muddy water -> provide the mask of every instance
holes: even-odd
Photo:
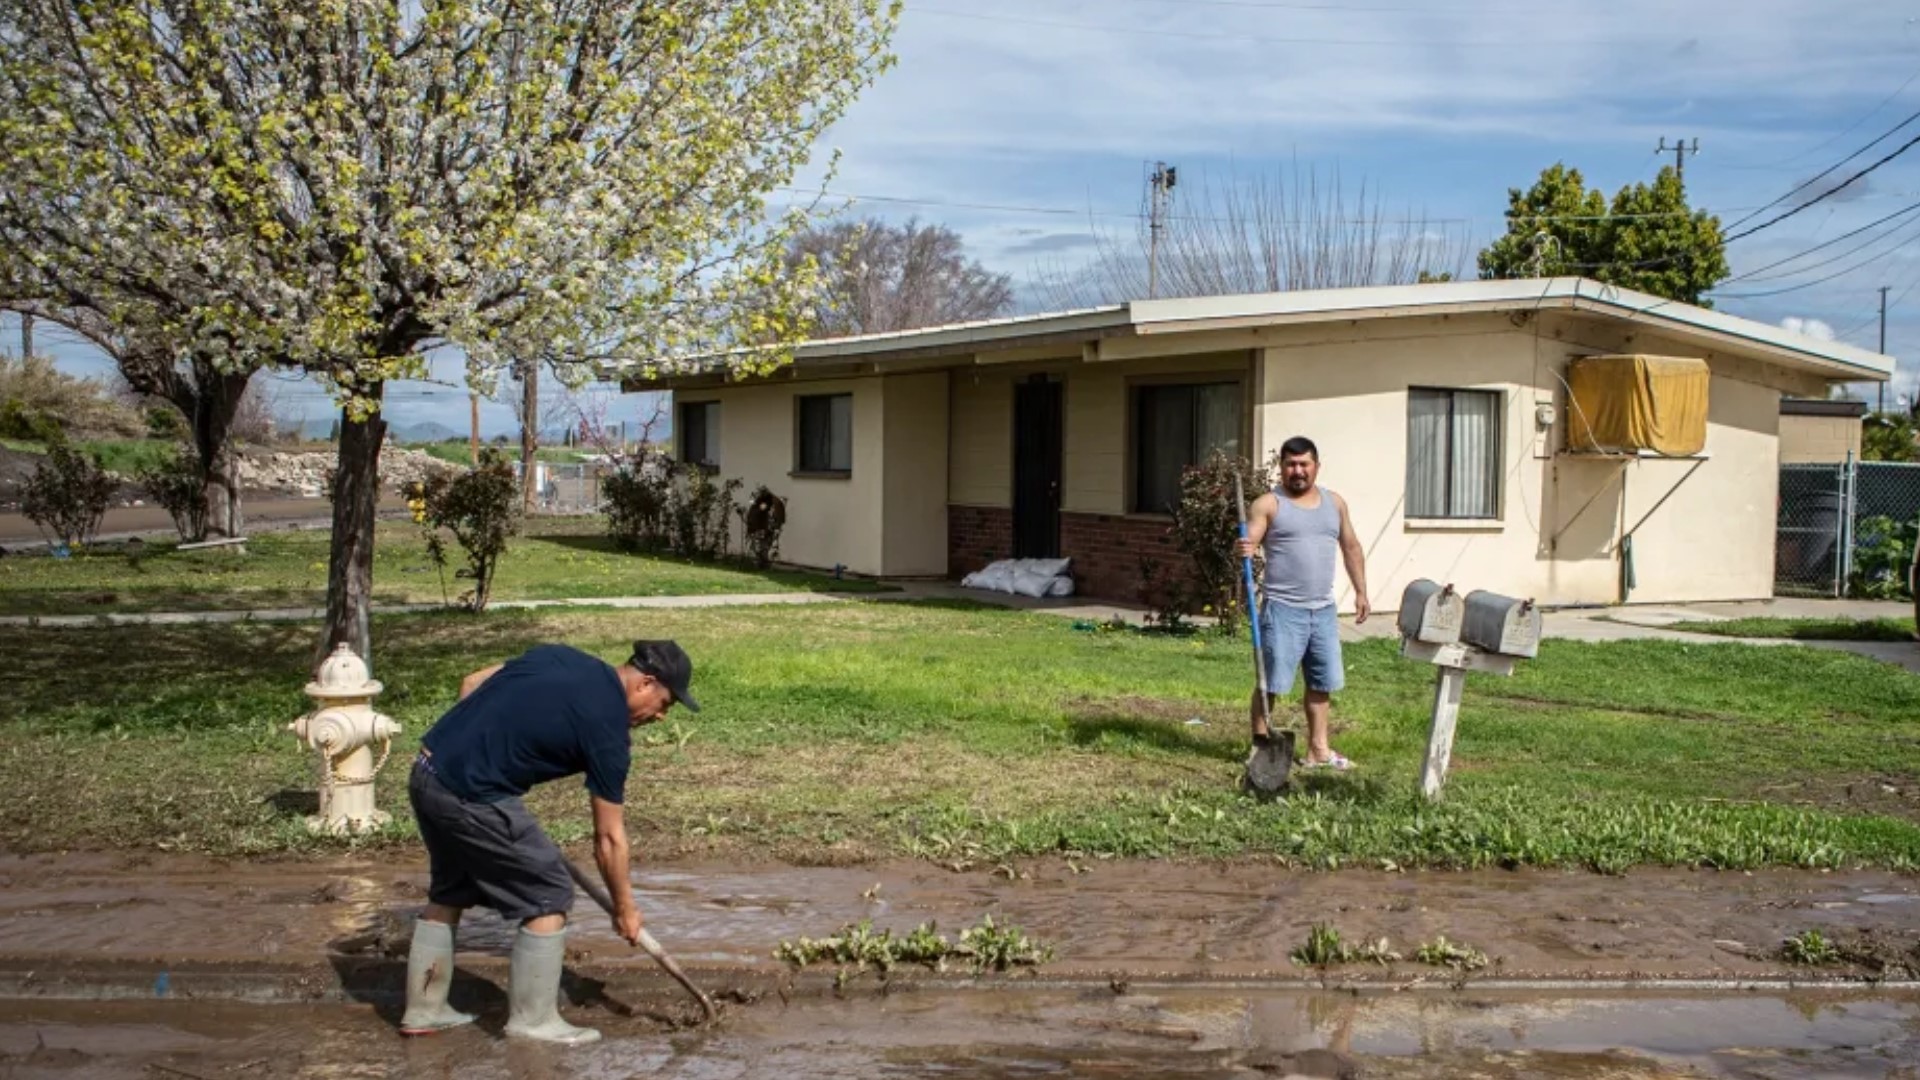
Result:
[[[990,913],[1056,945],[1058,959],[1048,973],[1069,978],[1111,973],[1195,978],[1301,978],[1287,957],[1314,922],[1331,922],[1350,940],[1388,937],[1403,950],[1441,934],[1496,956],[1502,977],[1753,977],[1787,972],[1772,956],[1781,938],[1810,929],[1854,936],[1869,932],[1894,960],[1920,966],[1920,878],[1882,873],[1638,871],[1621,877],[1549,872],[1295,874],[1265,866],[1047,860],[1020,865],[1013,879],[981,869],[958,873],[929,863],[900,861],[848,868],[799,868],[781,865],[649,864],[636,871],[636,889],[650,929],[686,965],[707,969],[770,968],[773,948],[784,938],[825,935],[859,918],[902,931],[930,918],[950,934]],[[268,864],[121,856],[0,857],[0,957],[28,963],[74,956],[169,963],[321,963],[331,956],[402,951],[426,884],[420,859]],[[608,932],[606,919],[581,899],[570,944],[582,965],[647,965]],[[477,911],[461,929],[460,948],[470,956],[504,955],[512,929]]]
[[[574,1020],[599,1024],[608,1038],[590,1047],[560,1049],[503,1040],[490,1013],[478,1027],[424,1040],[403,1040],[371,1009],[350,1007],[35,1003],[0,1005],[0,1076],[31,1078],[420,1077],[739,1078],[916,1077],[1260,1077],[1734,1077],[1803,1078],[1912,1076],[1920,1057],[1920,998],[1914,995],[1550,996],[1536,994],[1346,995],[1306,992],[1117,994],[1109,990],[1029,991],[938,991],[761,1005],[734,1011],[718,1029],[670,1034],[601,1013],[576,1011]]]

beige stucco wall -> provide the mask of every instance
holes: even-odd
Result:
[[[745,493],[762,483],[787,500],[787,521],[780,540],[779,560],[822,569],[839,564],[857,574],[876,576],[941,575],[946,567],[947,374],[935,372],[910,376],[813,380],[785,378],[762,384],[678,393],[677,402],[712,401],[720,403],[720,477],[741,479]],[[850,477],[794,476],[797,400],[802,395],[852,393],[852,468]]]
[[[1269,389],[1260,420],[1264,455],[1293,433],[1309,435],[1322,448],[1322,483],[1346,496],[1367,557],[1368,590],[1373,604],[1391,610],[1408,581],[1423,577],[1557,603],[1613,603],[1621,599],[1618,555],[1623,534],[1632,529],[1637,585],[1628,600],[1662,602],[1771,596],[1777,457],[1775,438],[1780,382],[1796,383],[1764,368],[1644,335],[1636,341],[1573,319],[1540,334],[1499,319],[1412,320],[1340,341],[1322,331],[1265,349],[1262,381]],[[1625,348],[1706,358],[1711,366],[1709,432],[1704,460],[1596,460],[1556,455],[1566,406],[1560,380],[1569,357]],[[1501,517],[1485,522],[1409,521],[1404,514],[1407,389],[1411,386],[1493,390],[1504,394]],[[1536,404],[1554,403],[1562,423],[1545,430],[1535,422]],[[1345,574],[1339,578],[1342,610],[1353,609]]]
[[[953,449],[948,468],[954,504],[1006,508],[1012,505],[1013,413],[1014,385],[1038,373],[1062,381],[1062,511],[1072,513],[1125,514],[1130,512],[1130,387],[1153,381],[1205,381],[1241,379],[1244,402],[1252,403],[1251,351],[1243,350],[1084,364],[1074,357],[956,370],[953,375]]]
[[[878,574],[882,566],[882,379],[840,379],[816,381],[788,381],[676,394],[677,401],[719,401],[720,477],[741,479],[746,494],[762,483],[787,501],[787,521],[780,540],[780,560],[819,568],[842,564],[858,573]],[[794,477],[797,395],[852,392],[852,470],[849,478]]]
[[[1782,415],[1779,419],[1779,454],[1781,464],[1843,463],[1850,453],[1856,461],[1860,455],[1863,423],[1860,417]]]
[[[948,374],[941,371],[881,380],[884,447],[881,463],[885,496],[881,573],[888,576],[942,576],[947,568]]]

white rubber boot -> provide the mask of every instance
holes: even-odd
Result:
[[[402,1035],[426,1035],[471,1023],[475,1017],[448,1008],[447,1003],[454,972],[454,930],[450,925],[421,918],[416,920],[409,956],[406,989],[406,1010],[400,1025]]]
[[[534,933],[523,927],[518,931],[511,957],[509,996],[510,1016],[504,1032],[509,1036],[525,1037],[567,1044],[587,1043],[601,1038],[597,1030],[573,1026],[560,1017],[558,1010],[558,991],[563,968],[565,929],[549,934]]]

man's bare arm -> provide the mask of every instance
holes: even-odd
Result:
[[[630,942],[637,942],[642,923],[640,914],[633,896],[630,878],[630,848],[624,824],[623,806],[595,796],[590,796],[594,827],[594,850],[596,863],[608,890],[614,909],[612,914],[617,930]]]
[[[1339,512],[1340,523],[1339,544],[1344,564],[1355,593],[1356,622],[1364,622],[1370,612],[1370,603],[1366,580],[1364,549],[1352,524],[1347,504],[1343,498],[1336,495],[1335,499]]]
[[[461,681],[459,699],[464,700],[489,678],[503,667],[503,664],[496,664],[489,667],[470,673]]]

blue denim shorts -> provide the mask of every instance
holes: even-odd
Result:
[[[1261,618],[1262,645],[1268,676],[1268,690],[1274,694],[1286,694],[1292,689],[1296,670],[1304,669],[1307,690],[1331,693],[1344,688],[1344,667],[1338,631],[1337,607],[1330,605],[1313,609],[1293,607],[1269,600],[1262,603]]]

